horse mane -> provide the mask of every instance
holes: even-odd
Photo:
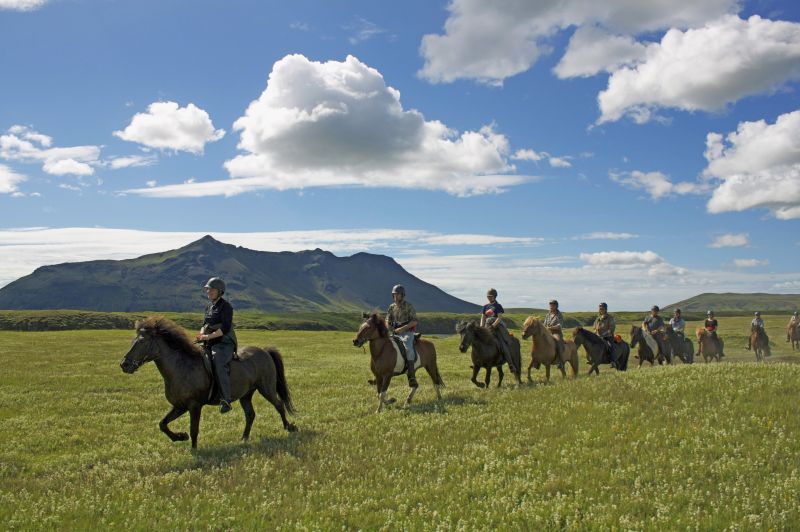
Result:
[[[383,319],[377,311],[375,311],[369,315],[368,319],[369,323],[377,329],[379,336],[383,338],[388,336],[388,331],[386,327],[385,323]]]
[[[579,326],[574,331],[573,336],[576,337],[579,333],[583,333],[582,336],[589,342],[596,345],[604,344],[604,341],[599,336],[588,330],[584,328]]]
[[[489,344],[495,341],[493,332],[487,327],[481,327],[477,320],[464,320],[456,324],[456,330],[457,334],[463,334],[468,328],[472,328],[475,332],[475,336],[479,343],[485,344]]]
[[[170,319],[164,317],[154,316],[141,321],[136,322],[136,329],[146,331],[156,335],[163,339],[169,348],[184,353],[199,356],[203,356],[201,348],[192,341],[183,328]]]

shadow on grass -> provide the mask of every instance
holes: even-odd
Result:
[[[447,407],[456,407],[474,405],[485,405],[489,403],[484,399],[477,399],[472,397],[461,395],[449,395],[443,394],[442,400],[437,402],[435,400],[417,403],[413,402],[406,409],[401,406],[396,406],[395,408],[403,409],[411,413],[432,413],[447,414]],[[401,401],[398,405],[402,405]]]
[[[266,437],[256,440],[252,439],[247,442],[239,442],[222,445],[206,447],[200,447],[192,452],[192,461],[188,463],[177,464],[172,467],[166,468],[166,472],[180,472],[192,470],[203,470],[208,469],[251,457],[270,457],[281,454],[288,454],[298,458],[303,458],[304,454],[303,449],[318,435],[317,431],[300,429],[298,432],[288,433],[284,436]]]

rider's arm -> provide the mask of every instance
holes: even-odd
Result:
[[[486,324],[486,315],[482,313],[481,312],[480,325],[482,327],[484,327]]]
[[[492,327],[498,327],[502,321],[502,313],[498,313],[496,316],[496,318],[492,325]]]
[[[395,333],[401,334],[412,328],[416,327],[417,323],[418,323],[416,320],[412,320],[403,326],[396,329],[395,328]]]

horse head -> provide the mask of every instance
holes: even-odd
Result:
[[[527,339],[534,334],[538,334],[541,328],[541,324],[537,318],[533,316],[529,316],[523,324],[522,331],[522,338]]]
[[[574,329],[573,334],[573,341],[574,341],[576,345],[581,346],[583,342],[585,329],[579,326]]]
[[[132,342],[128,351],[121,361],[120,366],[124,373],[132,374],[145,363],[156,359],[160,354],[158,343],[158,334],[157,330],[148,326],[149,320],[146,324],[138,320],[135,325],[135,329],[136,335]]]
[[[385,325],[377,312],[371,314],[367,313],[362,314],[364,321],[359,328],[356,335],[352,341],[354,346],[358,347],[362,347],[367,341],[376,339],[380,337],[385,337],[387,333]]]
[[[476,324],[472,319],[459,322],[456,326],[456,333],[460,335],[461,341],[459,345],[459,350],[461,353],[465,353],[470,345],[471,345],[474,338]]]
[[[631,345],[630,343],[631,348],[635,347],[638,342],[642,341],[641,333],[642,329],[632,324],[630,333],[631,339]]]

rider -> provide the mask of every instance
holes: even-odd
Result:
[[[723,352],[723,348],[722,343],[717,333],[718,327],[718,322],[715,318],[714,310],[707,310],[707,318],[704,323],[704,327],[707,334],[709,334],[716,345],[718,353],[720,358],[725,356]],[[701,347],[702,349],[702,342]]]
[[[756,332],[762,334],[766,337],[765,325],[763,320],[761,319],[759,310],[754,313],[754,318],[751,323],[751,333]],[[747,350],[750,350],[752,347],[752,334],[748,339],[748,343]]]
[[[494,288],[490,288],[487,293],[488,304],[484,305],[481,315],[480,327],[489,326],[494,334],[501,349],[501,351],[512,373],[517,373],[517,369],[514,364],[511,355],[509,347],[510,343],[510,337],[507,329],[502,320],[502,316],[504,312],[502,305],[496,300],[497,292]]]
[[[544,321],[544,325],[556,339],[556,358],[557,364],[560,369],[564,370],[564,364],[560,357],[563,350],[563,335],[562,328],[564,324],[564,319],[562,314],[558,308],[559,305],[557,300],[554,299],[549,301],[549,312]]]
[[[405,288],[398,284],[392,288],[392,297],[394,302],[388,307],[386,322],[387,327],[394,335],[398,336],[405,346],[406,350],[408,383],[410,388],[417,388],[418,384],[415,377],[415,346],[414,348],[415,333],[418,322],[416,312],[412,304],[405,300]]]
[[[795,311],[792,316],[787,326],[787,342],[791,341],[791,336],[790,338],[792,328],[797,328],[800,324],[800,317],[797,311]]]
[[[229,302],[222,297],[225,291],[225,283],[220,277],[212,277],[204,286],[209,303],[206,308],[203,326],[195,338],[199,341],[204,342],[205,354],[211,359],[221,396],[220,407],[220,413],[226,413],[231,410],[231,391],[229,373],[229,366],[236,349],[236,338],[233,326],[233,308]]]
[[[685,325],[685,321],[681,315],[681,311],[678,307],[674,312],[673,317],[670,319],[669,324],[672,329],[680,338],[682,341],[684,338]]]
[[[594,323],[594,332],[606,342],[607,350],[611,360],[611,365],[616,368],[617,364],[617,353],[614,347],[615,321],[612,315],[607,313],[608,307],[606,302],[600,302],[598,309],[598,315]]]
[[[666,353],[669,351],[665,348],[664,337],[664,322],[662,317],[658,315],[660,308],[656,305],[651,306],[651,314],[642,323],[642,328],[654,338],[662,353]]]

